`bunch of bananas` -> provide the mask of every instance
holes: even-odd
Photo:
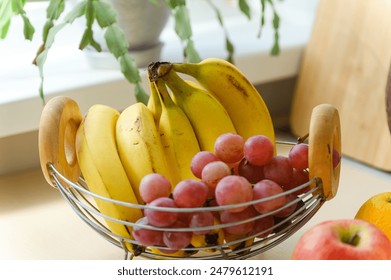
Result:
[[[149,65],[148,72],[150,83],[150,98],[148,104],[134,103],[121,112],[104,105],[93,105],[82,119],[76,134],[76,149],[77,161],[84,179],[92,192],[106,198],[137,204],[145,204],[140,194],[138,187],[142,178],[148,173],[160,173],[170,180],[172,188],[181,180],[195,178],[190,169],[190,163],[194,155],[201,150],[213,151],[216,138],[222,134],[228,132],[240,134],[246,139],[253,135],[262,134],[274,141],[274,129],[269,112],[262,98],[255,88],[238,68],[224,60],[210,57],[197,64],[156,62]],[[97,206],[106,219],[107,224],[113,234],[126,240],[133,240],[131,227],[122,222],[134,223],[144,215],[141,209],[122,206],[96,198]],[[192,247],[202,247],[224,243],[224,236],[221,230],[216,230],[207,235],[200,235],[192,239]],[[125,242],[127,249],[137,255],[146,249],[132,242]],[[186,75],[192,80],[186,80],[182,75]],[[212,238],[216,244],[209,244]]]

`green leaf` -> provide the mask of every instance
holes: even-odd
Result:
[[[92,26],[94,22],[95,18],[95,14],[93,5],[91,0],[88,0],[86,7],[85,15],[86,21],[86,23],[87,27],[92,28]]]
[[[140,102],[145,104],[146,105],[148,104],[149,96],[142,87],[140,83],[136,83],[135,86],[135,90],[134,94],[137,102]]]
[[[44,25],[42,35],[44,43],[47,39],[48,34],[50,30],[54,25],[54,22],[51,20],[47,20],[45,24]]]
[[[175,26],[175,30],[180,39],[184,40],[189,39],[192,35],[192,31],[190,23],[188,10],[186,6],[181,5],[181,6],[176,7],[176,8],[174,12]]]
[[[64,21],[69,23],[73,23],[75,19],[76,19],[84,15],[86,10],[87,3],[84,0],[83,2],[80,2],[75,6],[73,8],[64,18]]]
[[[25,39],[29,40],[31,41],[35,32],[35,30],[28,18],[24,15],[22,15],[22,17],[24,24],[24,35]]]
[[[117,15],[115,11],[110,4],[104,2],[98,1],[94,1],[93,4],[94,9],[96,18],[100,27],[103,28],[107,27],[117,22]]]
[[[133,58],[127,53],[123,55],[121,55],[118,59],[121,67],[121,71],[124,75],[127,80],[131,83],[137,83],[141,81],[140,75],[139,74],[138,69]]]
[[[165,0],[166,4],[169,8],[174,9],[179,6],[185,6],[186,4],[186,0]]]
[[[55,38],[56,34],[64,27],[65,27],[67,23],[65,22],[63,22],[59,24],[54,26],[49,30],[45,43],[45,48],[49,48],[53,45]]]
[[[246,15],[248,19],[251,19],[251,10],[247,2],[247,0],[239,0],[239,7],[241,12]]]
[[[11,19],[6,20],[8,21],[4,21],[3,25],[0,30],[0,39],[4,39],[7,35],[11,22]]]
[[[187,58],[188,62],[193,63],[197,63],[201,61],[201,59],[199,55],[194,46],[194,43],[190,38],[187,42],[185,49],[184,48],[185,55]]]
[[[83,33],[82,38],[79,44],[79,49],[82,50],[86,48],[90,43],[92,36],[92,30],[90,28],[86,28]]]
[[[234,63],[233,59],[234,51],[235,51],[234,46],[231,41],[230,41],[228,37],[226,37],[226,49],[228,53],[228,55],[226,59],[228,61],[232,63]]]
[[[65,5],[64,0],[50,0],[49,5],[47,9],[47,18],[53,20],[57,20],[65,9]]]
[[[280,54],[279,37],[279,33],[277,32],[275,32],[274,44],[272,48],[270,53],[272,54],[270,55],[276,56]]]
[[[109,50],[115,57],[117,59],[121,56],[127,53],[129,45],[123,32],[119,27],[117,24],[113,24],[106,29],[105,34],[105,39]]]

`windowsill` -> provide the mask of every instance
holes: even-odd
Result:
[[[230,15],[225,18],[230,37],[236,47],[235,63],[249,78],[254,85],[296,76],[298,72],[301,55],[310,35],[316,4],[316,0],[310,6],[307,1],[281,2],[278,7],[281,20],[280,34],[281,54],[275,58],[269,55],[274,35],[269,22],[264,29],[261,37],[257,39],[258,25],[258,18],[255,14],[251,23],[235,9],[229,7],[223,10],[223,15]],[[9,35],[4,41],[0,41],[0,51],[3,57],[0,72],[0,138],[37,130],[43,102],[37,94],[40,81],[38,70],[31,62],[40,43],[40,16],[46,7],[45,3],[27,4],[27,12],[37,30],[33,42],[26,42],[21,39],[22,35],[21,21],[17,18],[13,20]],[[56,95],[66,95],[75,99],[80,105],[82,111],[86,111],[88,107],[95,103],[103,103],[121,109],[133,102],[133,86],[126,81],[118,69],[96,69],[89,64],[85,53],[77,49],[78,41],[83,27],[77,22],[61,31],[51,51],[44,69],[45,77],[44,89],[47,100]],[[197,5],[191,8],[192,13],[194,40],[202,57],[225,57],[225,50],[222,32],[213,14],[207,14],[198,0]],[[171,21],[160,38],[164,43],[160,60],[171,61],[183,61],[181,45],[173,30]],[[141,69],[142,78],[146,89],[148,89],[145,69]]]

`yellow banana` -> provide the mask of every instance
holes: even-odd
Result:
[[[197,63],[180,63],[172,65],[173,70],[193,77],[207,90],[217,98],[227,111],[233,122],[238,133],[246,139],[257,134],[262,134],[270,138],[274,144],[275,138],[274,128],[271,117],[267,107],[259,92],[238,68],[232,64],[222,59],[216,58],[209,58]]]
[[[191,123],[198,140],[201,150],[214,152],[214,144],[217,137],[224,133],[236,133],[234,125],[225,109],[216,98],[207,91],[198,86],[196,87],[183,80],[175,71],[171,71],[171,64],[161,63],[156,70],[158,78],[164,80],[171,90],[174,102],[184,111]]]
[[[244,249],[251,246],[254,242],[254,238],[247,238],[246,237],[246,235],[234,235],[225,233],[225,239],[226,243],[231,243],[227,245],[232,251],[238,255],[244,254],[248,252],[251,249],[247,250],[242,250]],[[245,240],[236,242],[234,241],[242,239],[245,238]]]
[[[162,107],[158,130],[170,171],[173,185],[174,186],[182,180],[187,179],[197,179],[192,172],[190,167],[192,159],[200,150],[197,139],[190,122],[185,114],[172,100],[166,87],[166,86],[162,80],[159,80],[155,83]]]
[[[151,81],[149,85],[150,87],[150,96],[147,105],[148,109],[152,112],[155,122],[157,128],[158,127],[161,114],[162,110],[162,105],[159,98],[159,95],[156,88],[154,83],[152,82]]]
[[[200,235],[194,234],[192,236],[191,245],[196,248],[211,247],[213,247],[208,249],[204,249],[205,252],[214,252],[218,249],[216,248],[212,248],[217,246],[218,245],[224,244],[224,231],[220,228],[214,228],[216,229],[212,229],[209,233],[205,234],[198,234]],[[220,224],[220,222],[215,216],[214,218],[214,224],[215,226]]]
[[[134,192],[123,167],[118,154],[115,133],[119,112],[110,107],[102,105],[93,105],[87,113],[78,129],[76,136],[76,149],[78,162],[85,180],[91,192],[108,198],[136,204],[138,203]],[[96,198],[95,201],[101,213],[116,219],[131,222],[135,222],[143,216],[140,209],[127,207],[115,204]],[[131,232],[132,228],[106,218],[106,223],[112,232],[124,238],[133,239]],[[126,243],[127,248],[136,255],[140,254],[143,249],[142,247],[131,243]]]
[[[140,195],[138,187],[142,178],[149,173],[158,173],[164,176],[172,183],[167,164],[163,148],[155,123],[152,112],[143,103],[139,102],[131,105],[124,110],[119,117],[116,128],[116,134],[119,154],[125,170],[130,182],[134,189],[137,199],[140,203],[144,203]]]
[[[163,252],[157,248],[155,247],[148,247],[148,248],[152,253],[162,257],[157,257],[157,259],[161,259],[180,258],[184,258],[189,257],[197,253],[199,251],[195,250],[179,250],[172,253],[169,253]]]

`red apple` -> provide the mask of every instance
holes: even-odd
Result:
[[[362,220],[354,219],[342,219],[340,220],[332,220],[323,222],[315,226],[309,230],[301,237],[296,245],[292,255],[292,259],[299,260],[368,260],[374,259],[379,260],[391,260],[391,242],[383,232],[371,223]]]

